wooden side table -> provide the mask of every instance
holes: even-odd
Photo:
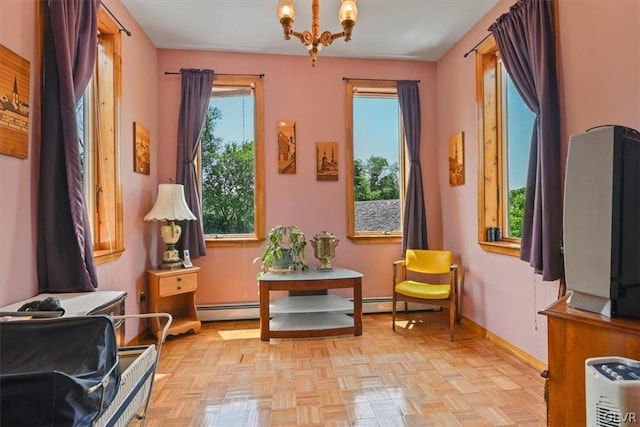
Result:
[[[201,323],[197,316],[195,301],[195,295],[198,285],[198,278],[199,266],[176,270],[151,269],[147,270],[149,291],[149,311],[158,313],[163,312],[171,314],[173,317],[173,321],[166,335],[177,335],[191,331],[198,334],[201,329]],[[159,340],[162,328],[159,319],[151,319],[150,324],[151,331]]]

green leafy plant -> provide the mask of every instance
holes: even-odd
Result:
[[[296,225],[288,226],[276,225],[268,233],[266,239],[263,252],[260,258],[262,262],[263,271],[267,271],[271,268],[284,269],[289,268],[293,271],[304,271],[308,270],[308,266],[304,263],[304,253],[307,243],[305,233]]]

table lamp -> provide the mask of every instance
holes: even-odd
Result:
[[[196,220],[196,218],[187,205],[184,194],[184,189],[182,184],[159,184],[158,195],[153,207],[144,218],[145,221],[162,220],[166,220],[167,224],[160,227],[161,236],[167,248],[164,252],[161,269],[171,269],[180,268],[182,263],[179,252],[175,247],[181,236],[182,231],[181,226],[175,223],[175,221],[190,220]]]

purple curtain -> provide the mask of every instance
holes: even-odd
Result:
[[[528,262],[547,281],[558,280],[562,275],[561,236],[562,229],[561,154],[559,100],[558,93],[553,19],[551,0],[519,0],[508,12],[500,17],[489,29],[494,36],[506,69],[527,106],[536,114],[532,135],[525,194],[525,203],[520,258]]]
[[[189,249],[191,258],[197,258],[206,255],[206,249],[202,221],[202,209],[198,190],[194,160],[198,152],[200,144],[200,138],[211,94],[214,75],[214,70],[181,69],[182,80],[181,93],[181,99],[178,128],[177,161],[177,183],[184,184],[185,197],[189,207],[196,217],[196,221],[185,221],[182,226],[183,232],[178,245],[180,250]]]
[[[404,254],[407,248],[416,249],[428,249],[426,222],[425,202],[422,181],[422,174],[419,154],[420,150],[421,116],[418,82],[414,81],[399,81],[397,85],[398,97],[403,120],[403,124],[406,136],[407,150],[410,164],[406,192],[404,211],[402,253]]]
[[[39,186],[37,267],[38,271],[39,292],[70,292],[93,291],[98,285],[92,246],[92,238],[83,196],[83,179],[80,166],[79,137],[77,129],[76,104],[82,96],[93,72],[96,53],[98,0],[67,0],[49,2],[45,26],[44,69],[42,104],[42,119]]]

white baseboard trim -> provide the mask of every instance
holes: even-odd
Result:
[[[224,304],[202,305],[197,305],[197,311],[198,318],[202,321],[246,320],[259,319],[259,302],[253,303]],[[363,298],[363,313],[388,313],[392,311],[392,297],[382,297],[380,298]],[[409,311],[429,309],[422,305],[415,305],[409,304]],[[440,307],[433,307],[434,311]]]

